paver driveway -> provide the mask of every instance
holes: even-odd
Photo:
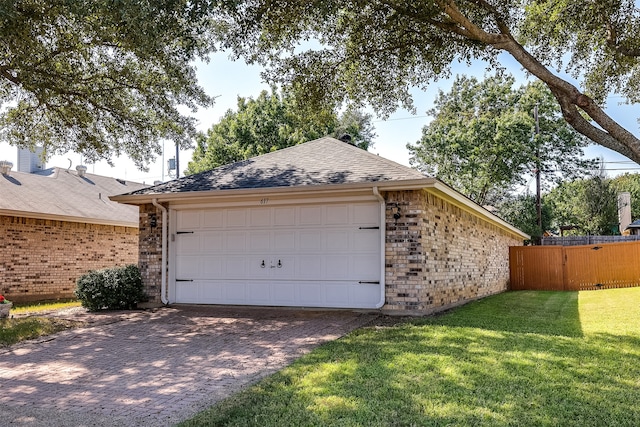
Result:
[[[334,339],[370,321],[375,315],[336,311],[312,311],[185,306],[176,308],[164,308],[154,312],[135,312],[118,318],[116,322],[67,331],[40,341],[20,344],[0,351],[0,419],[4,425],[31,426],[109,426],[120,425],[163,426],[175,424],[253,382],[280,369],[321,343]]]

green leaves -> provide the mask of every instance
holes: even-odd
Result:
[[[339,137],[345,133],[350,134],[354,144],[365,150],[372,145],[375,135],[371,121],[371,116],[353,108],[346,110],[340,117],[332,110],[322,110],[310,112],[301,108],[291,96],[278,94],[273,88],[271,94],[264,90],[256,99],[239,97],[237,111],[228,110],[222,119],[209,130],[206,136],[202,135],[197,139],[197,146],[187,170],[188,173],[196,173],[284,148],[299,144],[328,135]]]
[[[560,176],[571,177],[581,174],[583,168],[591,163],[581,159],[582,151],[587,142],[564,122],[550,92],[540,82],[532,83],[516,89],[513,78],[499,73],[480,82],[473,77],[457,76],[450,93],[440,92],[433,109],[428,112],[435,119],[423,129],[423,137],[414,145],[407,145],[411,155],[410,161],[413,166],[446,182],[481,205],[495,201],[497,195],[517,185],[524,185],[532,175],[532,171],[539,166],[547,183],[551,183]],[[535,136],[534,108],[537,104],[539,112],[540,134]]]
[[[26,1],[4,2],[0,8],[0,36],[4,42],[0,60],[0,93],[3,110],[0,116],[0,137],[13,144],[30,148],[44,144],[46,154],[62,153],[71,150],[82,153],[88,161],[110,158],[125,153],[141,168],[160,152],[159,139],[169,139],[188,147],[195,133],[195,121],[179,111],[181,105],[190,109],[210,105],[212,101],[197,84],[191,61],[210,52],[213,48],[206,24],[210,12],[201,1],[187,3],[175,0],[153,2],[121,0],[115,2],[104,0],[88,2],[73,0],[56,0],[43,3]]]

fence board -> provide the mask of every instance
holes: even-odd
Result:
[[[565,247],[559,246],[510,247],[510,264],[511,290],[583,290],[640,286],[640,265],[637,261],[640,256],[640,242],[606,244],[575,246]]]

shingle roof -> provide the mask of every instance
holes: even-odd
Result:
[[[134,191],[147,187],[146,185],[88,173],[83,177],[78,176],[77,172],[59,168],[52,168],[35,174],[12,171],[9,175],[0,175],[0,214],[7,215],[66,220],[78,222],[138,226],[139,221],[138,208],[111,201],[108,196]]]
[[[319,139],[221,167],[129,193],[131,195],[143,195],[221,190],[229,190],[304,186],[414,180],[427,178],[418,171],[376,155],[349,144],[330,137],[325,137]]]

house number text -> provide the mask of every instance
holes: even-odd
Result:
[[[260,201],[260,205],[264,205],[268,204],[269,200],[269,198],[262,198]]]

